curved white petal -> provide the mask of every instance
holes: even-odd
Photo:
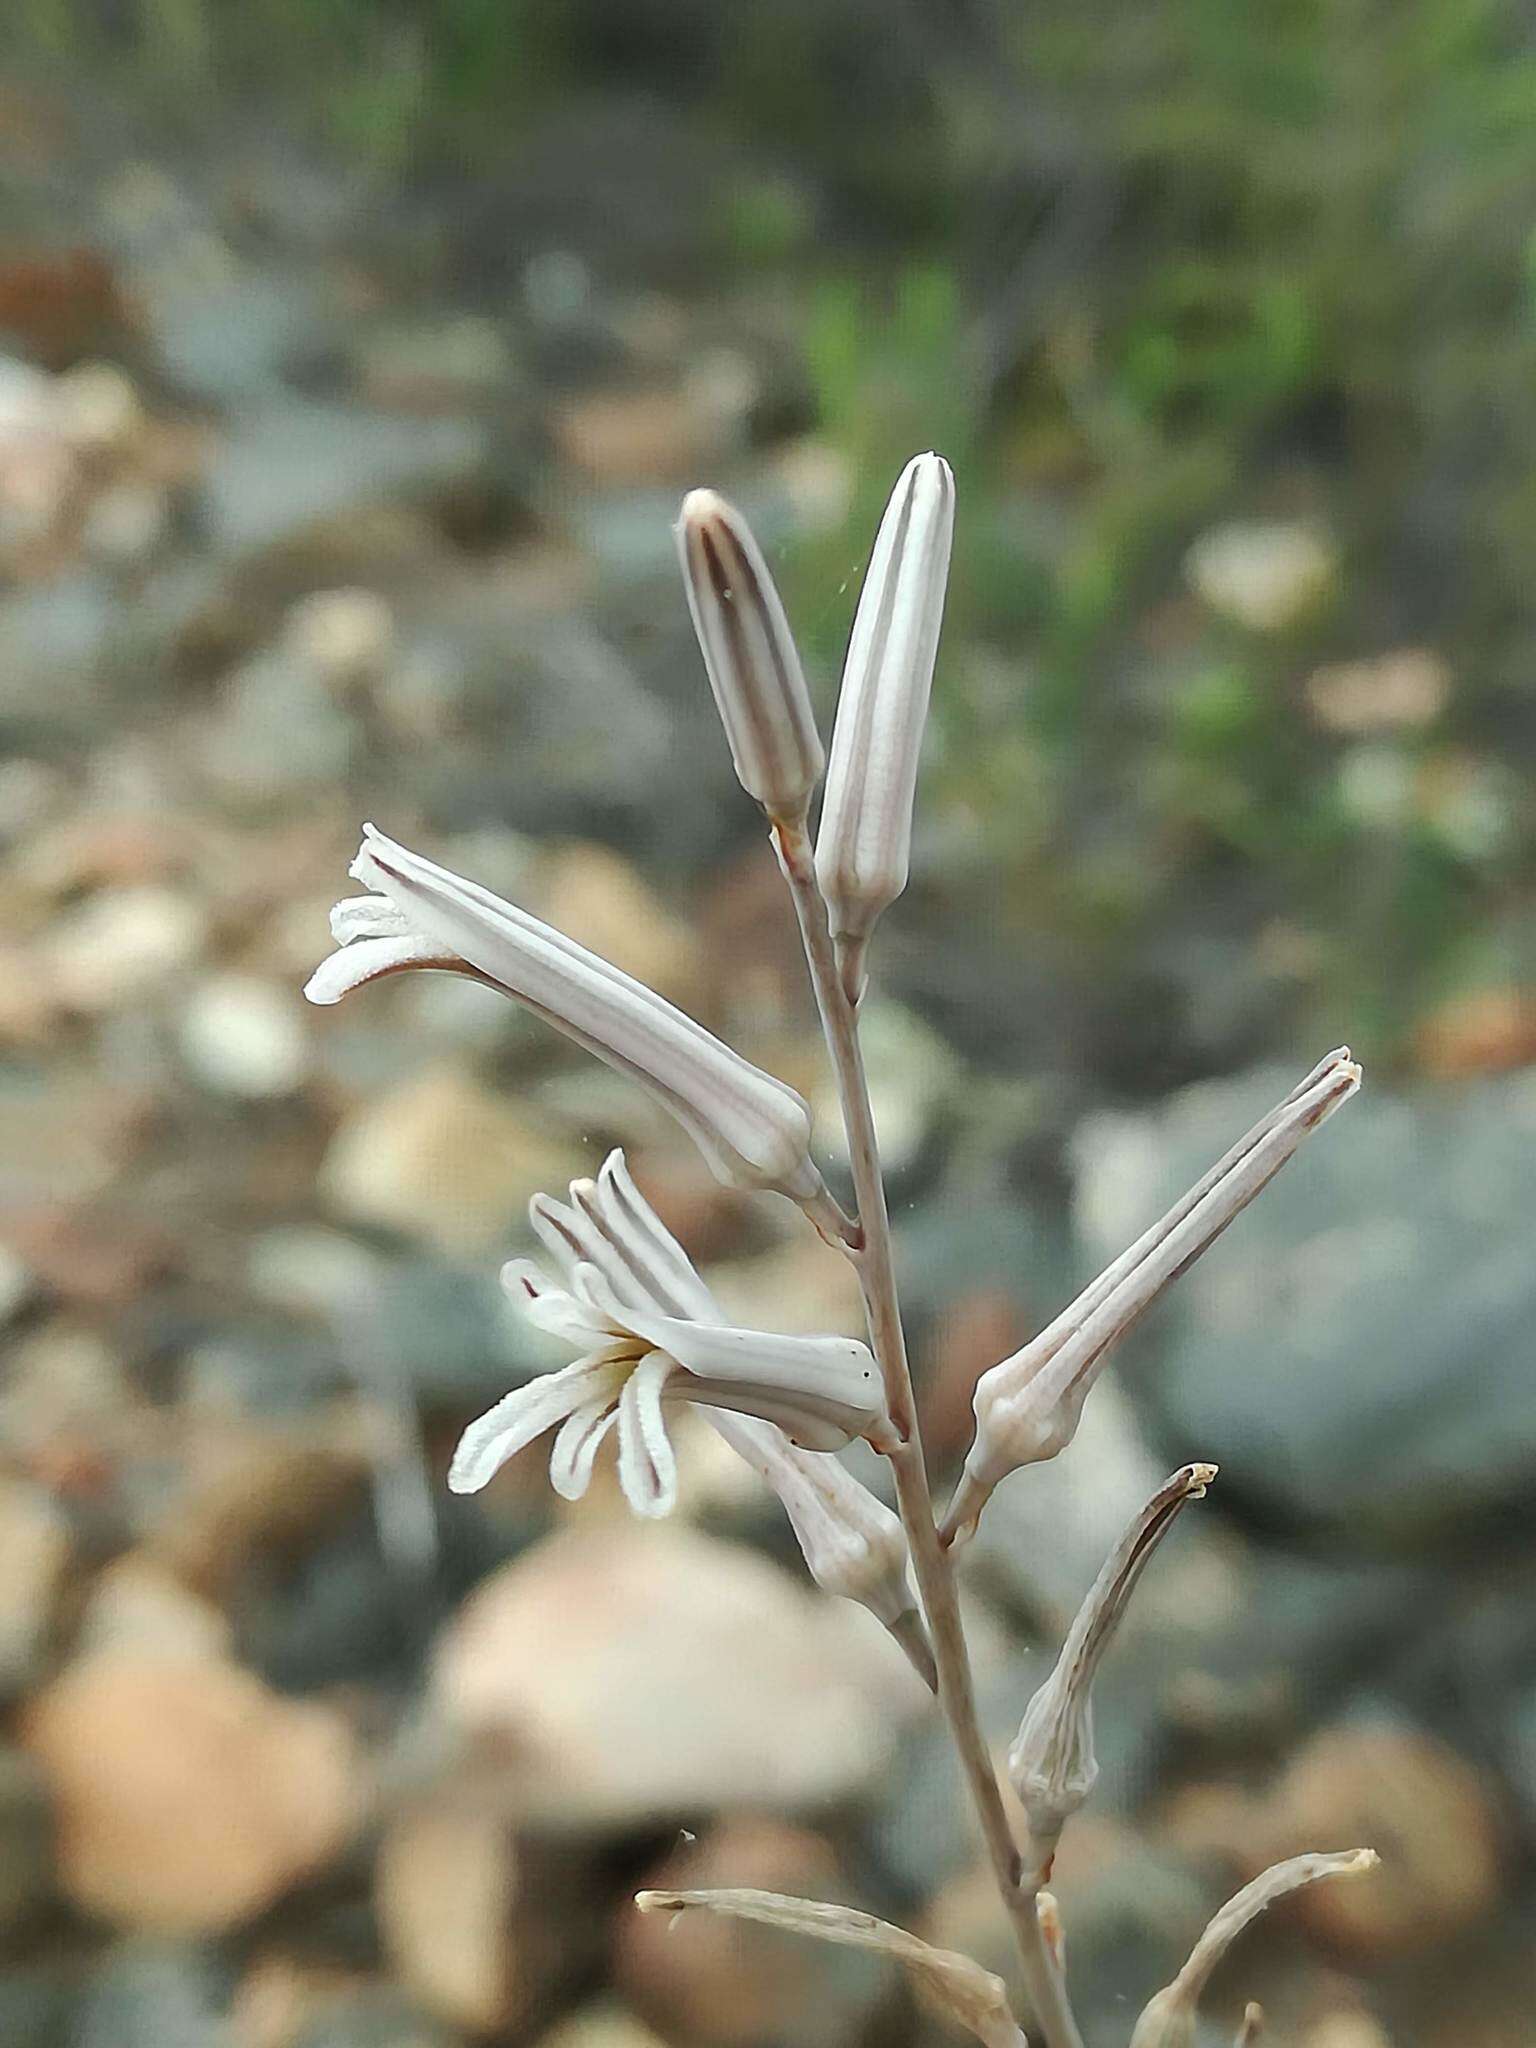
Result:
[[[618,1420],[613,1391],[605,1391],[571,1413],[558,1431],[551,1451],[550,1478],[554,1490],[567,1500],[579,1500],[588,1489],[596,1455],[601,1445]]]
[[[612,1383],[613,1368],[600,1362],[582,1361],[560,1371],[538,1377],[510,1393],[466,1428],[454,1453],[448,1477],[449,1489],[460,1494],[478,1492],[513,1455]]]
[[[413,931],[402,911],[384,896],[371,894],[341,900],[334,905],[329,915],[330,930],[337,945],[344,946],[359,939],[403,936]]]
[[[321,1006],[333,1005],[355,989],[392,972],[413,968],[475,973],[459,956],[446,951],[440,941],[403,930],[398,936],[361,937],[343,944],[340,950],[326,957],[312,973],[302,992],[307,1000]]]
[[[670,1514],[676,1502],[677,1484],[675,1455],[666,1429],[661,1400],[662,1389],[677,1368],[674,1359],[659,1351],[648,1353],[627,1377],[618,1407],[620,1484],[627,1500],[638,1515],[654,1519]]]
[[[612,1335],[603,1316],[588,1309],[574,1294],[551,1283],[537,1265],[526,1259],[512,1259],[503,1265],[500,1276],[502,1286],[518,1310],[535,1327],[572,1344],[577,1349],[585,1351],[606,1343]]]
[[[684,1249],[648,1204],[630,1174],[622,1150],[610,1152],[593,1184],[583,1182],[581,1197],[573,1184],[572,1195],[612,1245],[619,1249],[645,1285],[655,1307],[689,1320],[720,1324],[725,1320]]]
[[[529,1215],[532,1228],[568,1283],[580,1261],[596,1262],[600,1248],[594,1232],[574,1208],[546,1194],[537,1193],[529,1201]]]

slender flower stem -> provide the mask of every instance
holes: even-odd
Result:
[[[834,1071],[847,1137],[858,1218],[855,1240],[844,1246],[859,1276],[874,1354],[882,1372],[888,1408],[898,1441],[888,1455],[937,1666],[939,1698],[984,1836],[998,1888],[1015,1934],[1028,1992],[1047,2048],[1084,2048],[1063,1984],[1039,1923],[1035,1888],[1022,1885],[1022,1859],[1009,1825],[994,1769],[978,1723],[974,1687],[949,1557],[939,1543],[915,1406],[896,1286],[888,1212],[855,1009],[838,971],[825,909],[815,879],[810,843],[804,829],[779,825],[773,839],[793,899]]]

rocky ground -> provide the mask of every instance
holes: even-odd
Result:
[[[742,1318],[853,1326],[844,1270],[784,1214],[725,1194],[642,1099],[484,991],[447,980],[383,987],[323,1014],[300,1002],[364,816],[527,904],[676,998],[827,1107],[810,1014],[772,864],[730,776],[678,590],[669,526],[681,488],[706,478],[737,493],[768,543],[837,534],[860,481],[808,413],[792,321],[760,298],[628,284],[535,184],[490,293],[442,285],[442,211],[380,223],[366,189],[287,160],[235,152],[216,179],[118,154],[61,178],[12,162],[21,207],[0,270],[0,1282],[6,1363],[0,1394],[0,2034],[12,2048],[437,2048],[479,2038],[566,2048],[835,2048],[928,2041],[932,2026],[869,1958],[627,1911],[636,1884],[743,1884],[853,1899],[1006,1967],[997,1919],[922,1699],[864,1617],[813,1598],[770,1502],[706,1435],[687,1441],[680,1524],[639,1529],[605,1481],[575,1510],[550,1498],[535,1454],[473,1501],[447,1497],[442,1468],[462,1421],[544,1358],[502,1314],[494,1278],[527,1200],[625,1144],[641,1180]],[[1211,2001],[1219,2017],[1262,1998],[1280,2041],[1330,2048],[1521,2048],[1535,2007],[1536,1643],[1528,1216],[1536,1195],[1536,1082],[1502,1056],[1470,1087],[1365,1095],[1276,1183],[1095,1397],[1071,1455],[1002,1491],[967,1569],[984,1696],[1000,1744],[1120,1522],[1174,1462],[1210,1455],[1223,1477],[1153,1570],[1099,1695],[1104,1780],[1058,1871],[1073,1973],[1095,2041],[1118,2040],[1225,1892],[1279,1855],[1369,1841],[1385,1858],[1378,1880],[1310,1895],[1250,1938]],[[1147,1103],[1029,1045],[1068,1043],[1076,1011],[989,940],[990,884],[950,814],[928,837],[871,1001],[871,1050],[929,1429],[941,1465],[965,1449],[970,1386],[1326,1048]],[[1231,537],[1196,573],[1231,592]],[[1313,570],[1271,545],[1266,584]],[[1205,1015],[1231,994],[1218,950]],[[1434,690],[1422,667],[1375,689]]]

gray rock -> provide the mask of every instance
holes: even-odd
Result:
[[[291,788],[338,781],[348,771],[358,739],[354,722],[327,689],[314,666],[280,647],[262,652],[240,667],[224,687],[221,704],[204,736],[201,765],[229,797],[259,804],[280,800]]]
[[[107,577],[83,572],[54,577],[44,584],[8,595],[0,606],[0,718],[21,723],[32,732],[71,732],[98,714],[99,669],[116,622],[117,600]]]
[[[348,406],[332,406],[283,394],[247,414],[216,445],[203,481],[205,509],[215,547],[233,552],[257,547],[304,524],[396,492],[434,487],[477,470],[484,456],[484,435],[473,422],[451,418],[413,418]]]
[[[293,2048],[453,2048],[461,2037],[421,2014],[403,1995],[389,1987],[383,1985],[339,1997],[304,2027],[293,2043]]]
[[[21,1751],[0,1748],[0,1928],[7,1933],[31,1919],[53,1894],[53,1821],[43,1780],[35,1764]],[[0,2025],[0,2039],[11,2041],[10,2032]]]
[[[173,1942],[137,1941],[124,1943],[110,1953],[93,1978],[72,2037],[72,2048],[203,2048],[221,2036],[224,1986],[207,1955],[192,1945]]]
[[[1336,1528],[1417,1551],[1441,1546],[1447,1531],[1531,1502],[1536,1462],[1536,1404],[1528,1336],[1536,1313],[1536,1274],[1527,1245],[1536,1199],[1536,1077],[1523,1075],[1403,1098],[1367,1091],[1305,1147],[1215,1248],[1176,1284],[1148,1339],[1125,1347],[1116,1363],[1158,1433],[1176,1447],[1193,1443],[1223,1466],[1223,1501],[1252,1503],[1271,1521]],[[1080,1224],[1097,1268],[1123,1248],[1297,1077],[1287,1069],[1188,1090],[1155,1113],[1092,1119],[1078,1142]]]
[[[68,1966],[9,1968],[0,1979],[0,2036],[9,2048],[80,2048],[81,2037],[77,2020],[79,1989],[75,1972]]]

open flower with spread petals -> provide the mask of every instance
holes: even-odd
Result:
[[[313,1003],[330,1004],[371,980],[407,969],[446,969],[469,973],[514,998],[610,1065],[640,1080],[690,1132],[719,1178],[732,1185],[776,1190],[812,1208],[831,1205],[809,1151],[810,1115],[797,1092],[753,1066],[664,998],[537,918],[380,834],[370,824],[349,872],[375,894],[338,903],[330,919],[338,950],[314,972],[304,992]]]
[[[715,1431],[779,1496],[813,1578],[823,1591],[863,1604],[884,1624],[925,1679],[932,1682],[932,1657],[910,1580],[908,1543],[898,1518],[828,1450],[801,1447],[775,1422],[719,1404],[706,1404],[702,1410]],[[619,1301],[643,1312],[660,1311],[709,1327],[725,1327],[726,1319],[682,1247],[640,1193],[619,1150],[613,1151],[595,1178],[572,1182],[568,1204],[538,1194],[529,1205],[534,1229],[563,1273],[572,1274],[581,1262],[599,1270]]]
[[[773,1422],[793,1444],[826,1453],[862,1435],[882,1444],[890,1437],[879,1376],[867,1347],[846,1337],[776,1335],[694,1320],[647,1303],[642,1286],[615,1287],[608,1258],[597,1264],[584,1256],[580,1224],[592,1184],[577,1182],[570,1209],[541,1197],[532,1206],[535,1227],[562,1267],[561,1280],[552,1280],[532,1261],[514,1260],[503,1270],[503,1284],[531,1323],[569,1343],[578,1354],[574,1364],[520,1386],[467,1428],[452,1461],[448,1482],[455,1492],[476,1492],[511,1457],[536,1438],[554,1429],[549,1472],[556,1491],[573,1500],[586,1491],[600,1444],[617,1429],[620,1485],[635,1512],[654,1517],[669,1513],[676,1500],[676,1462],[667,1426],[667,1408],[682,1400]]]

